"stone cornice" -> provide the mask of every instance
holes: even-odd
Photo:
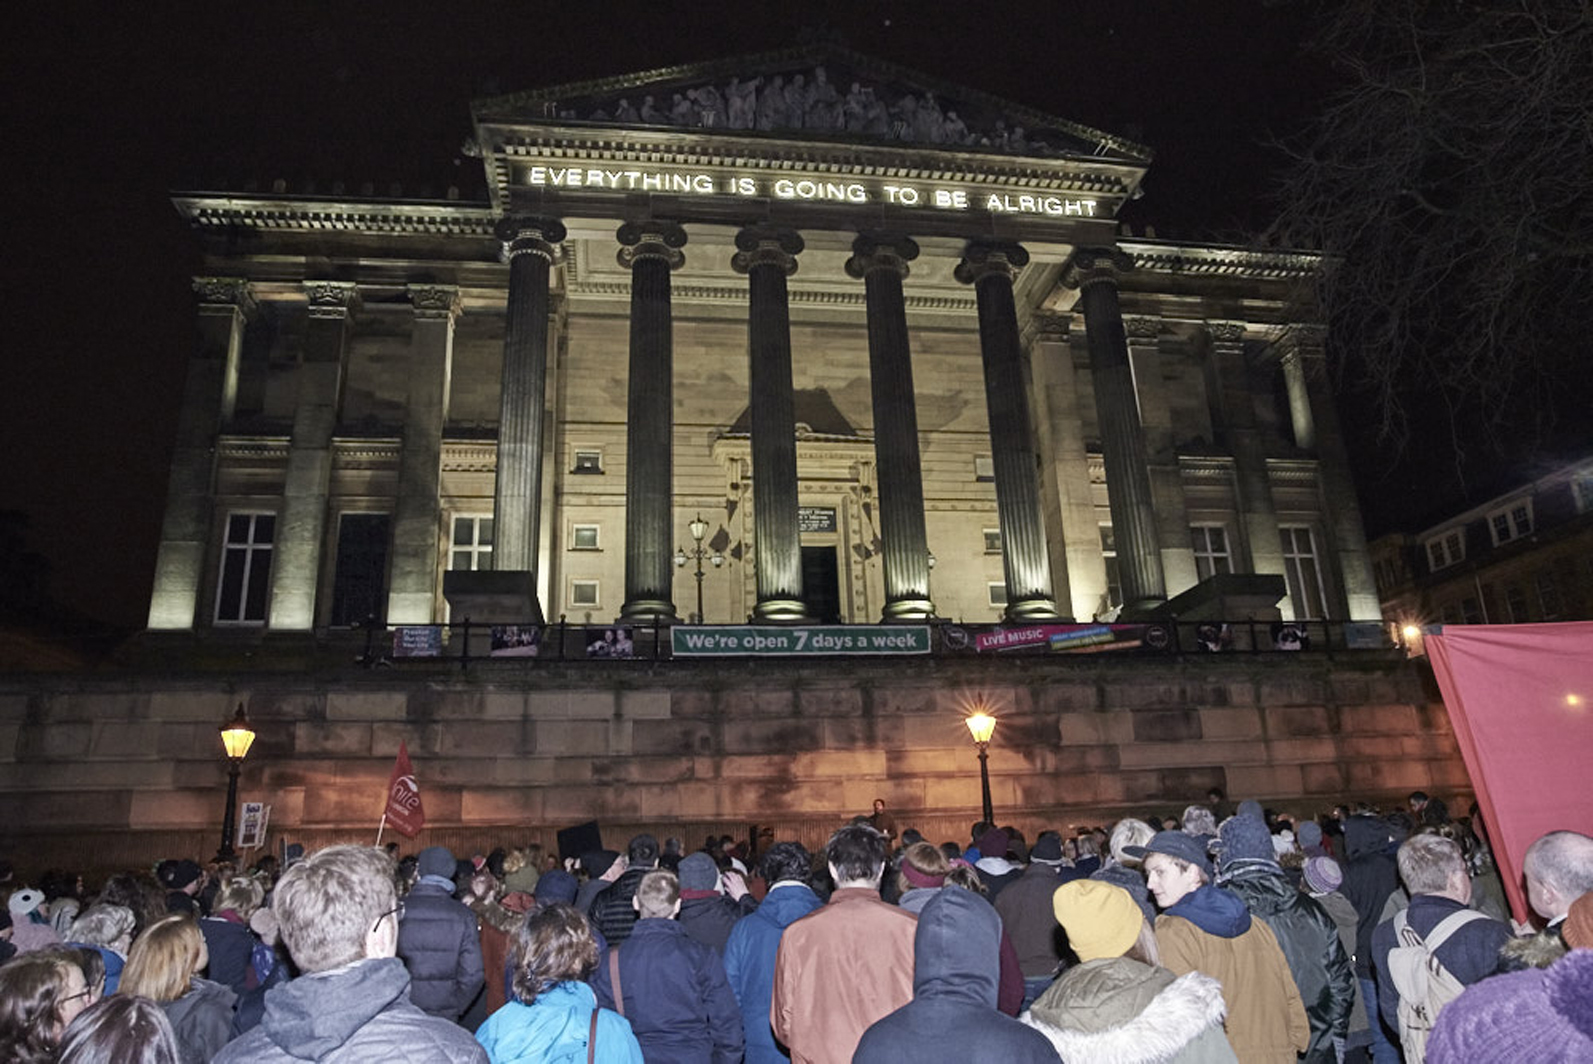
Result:
[[[677,282],[672,284],[671,299],[681,301],[723,303],[745,306],[748,298],[745,286],[728,284],[724,286],[684,285]],[[792,289],[788,296],[790,306],[865,307],[865,291],[860,286],[854,291]],[[569,296],[629,300],[632,286],[625,281],[585,281],[571,280],[567,288]],[[904,298],[906,308],[925,311],[952,311],[972,314],[977,308],[975,297],[957,298],[939,296],[908,296]],[[727,273],[727,280],[740,276]]]
[[[400,203],[273,196],[259,197],[186,193],[173,196],[173,205],[191,226],[202,229],[232,228],[308,232],[331,231],[432,236],[494,237],[494,227],[502,216],[484,204],[456,203]]]
[[[441,462],[443,472],[481,473],[494,471],[496,467],[497,443],[472,441],[465,442],[445,440],[442,445]]]
[[[1245,248],[1216,245],[1192,245],[1126,240],[1119,240],[1116,246],[1133,257],[1137,269],[1154,273],[1172,273],[1268,280],[1306,279],[1318,275],[1325,264],[1325,255],[1300,251],[1257,251]]]

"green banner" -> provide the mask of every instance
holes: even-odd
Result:
[[[926,626],[879,625],[875,626],[724,626],[676,625],[671,630],[673,656],[679,657],[857,655],[887,655],[928,654],[930,650],[930,629]]]

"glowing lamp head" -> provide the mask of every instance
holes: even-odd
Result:
[[[693,540],[700,544],[703,540],[708,528],[707,523],[699,514],[690,522],[688,527]]]
[[[965,718],[965,722],[976,744],[983,745],[991,741],[996,723],[996,718],[989,714],[981,711],[970,715]]]
[[[241,760],[246,756],[255,738],[255,732],[251,729],[242,703],[240,703],[232,721],[220,730],[221,739],[227,756],[234,760]]]
[[[1401,628],[1402,634],[1407,641],[1415,641],[1421,634],[1421,629],[1412,623]]]

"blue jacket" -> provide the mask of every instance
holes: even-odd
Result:
[[[807,885],[790,884],[771,889],[756,911],[737,922],[730,935],[724,954],[724,964],[729,983],[739,1003],[745,1035],[746,1064],[784,1064],[790,1057],[777,1047],[770,1024],[770,1013],[775,968],[781,936],[790,924],[824,905]]]
[[[623,1008],[617,1009],[629,1022],[649,1064],[733,1064],[742,1060],[744,1043],[741,1016],[720,959],[712,949],[691,939],[673,919],[647,918],[636,921],[624,946],[612,945],[611,957],[617,952]],[[617,1007],[609,973],[609,962],[594,971],[591,982],[599,1003],[608,1009]]]
[[[209,958],[207,977],[241,995],[247,988],[250,963],[256,939],[247,924],[241,921],[234,922],[219,914],[199,919],[199,926],[207,947]]]
[[[1001,925],[995,910],[981,896],[955,887],[937,890],[920,914],[915,935],[913,1000],[873,1024],[864,1034],[853,1057],[853,1064],[915,1064],[927,1060],[966,1061],[999,1061],[1005,1064],[1056,1064],[1057,1054],[1044,1034],[996,1011]]]
[[[488,1017],[475,1036],[486,1050],[492,1064],[582,1064],[586,1061],[592,1011],[597,1008],[596,998],[588,984],[569,980],[547,989],[528,1006],[513,1000]],[[642,1064],[644,1056],[628,1022],[611,1010],[599,1010],[594,1060],[602,1064]]]
[[[450,890],[422,879],[404,899],[405,909],[398,936],[398,953],[411,975],[410,998],[416,1006],[433,1015],[457,1022],[484,987],[484,970],[477,919],[468,907],[452,898]]]
[[[1497,973],[1500,963],[1500,948],[1513,936],[1509,926],[1489,917],[1467,923],[1454,932],[1436,951],[1437,960],[1464,986],[1469,986]],[[1389,953],[1397,944],[1393,918],[1378,924],[1372,936],[1372,951],[1376,972],[1379,1008],[1386,1023],[1397,1032],[1400,997],[1391,980],[1388,964]],[[1449,898],[1428,894],[1415,894],[1405,914],[1410,927],[1425,939],[1442,920],[1467,907]]]

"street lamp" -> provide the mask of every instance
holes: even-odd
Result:
[[[981,778],[983,809],[983,818],[986,823],[994,823],[993,809],[988,769],[988,746],[992,738],[996,723],[996,718],[983,710],[965,717],[965,722],[977,747],[981,770]]]
[[[241,765],[255,738],[255,733],[250,727],[243,704],[239,703],[236,713],[232,720],[220,728],[220,735],[224,750],[230,762],[228,791],[222,826],[222,842],[217,854],[217,861],[231,861],[237,857],[233,848],[238,782]]]
[[[704,617],[703,590],[704,569],[703,564],[705,557],[716,570],[724,564],[724,556],[718,551],[705,548],[704,539],[709,525],[699,514],[688,525],[689,531],[695,546],[690,552],[678,547],[673,560],[677,567],[684,567],[689,559],[695,559],[696,603],[697,607],[693,623],[702,624]]]

